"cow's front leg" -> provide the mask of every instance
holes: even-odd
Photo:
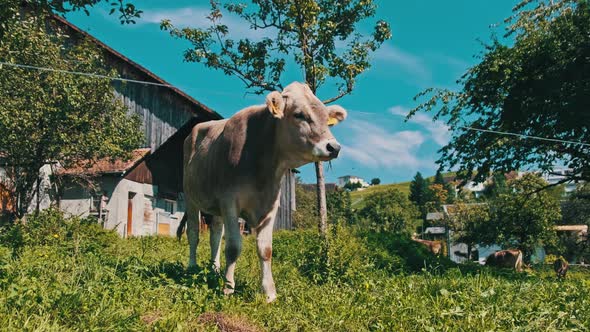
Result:
[[[260,223],[257,228],[257,250],[260,261],[262,274],[262,287],[265,294],[267,303],[273,302],[276,298],[276,290],[271,268],[272,256],[272,234],[276,215],[278,207],[278,200],[273,209]]]
[[[225,242],[226,271],[225,277],[226,281],[224,292],[226,295],[234,293],[235,285],[234,275],[236,262],[241,252],[242,241],[236,208],[227,209],[224,216],[225,236]]]

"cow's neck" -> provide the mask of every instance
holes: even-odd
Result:
[[[288,166],[278,143],[278,129],[279,121],[266,109],[259,110],[250,125],[254,125],[255,131],[252,136],[256,138],[256,142],[252,142],[256,145],[254,160],[256,160],[255,175],[259,189],[266,191],[270,191],[269,194],[273,195],[277,193],[280,187],[280,181],[288,169]]]

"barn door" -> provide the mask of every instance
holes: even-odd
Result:
[[[128,205],[127,224],[127,233],[126,231],[127,237],[133,235],[132,231],[133,217],[133,199],[136,193],[130,192],[128,194]]]

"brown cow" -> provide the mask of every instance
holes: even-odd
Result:
[[[221,237],[225,229],[226,284],[225,293],[232,294],[234,287],[234,269],[242,247],[238,218],[242,217],[256,234],[258,255],[260,259],[262,274],[262,287],[269,303],[277,297],[271,270],[272,246],[272,231],[279,203],[280,182],[287,170],[318,161],[328,161],[337,157],[341,148],[328,127],[344,120],[347,114],[341,106],[325,106],[312,92],[307,85],[295,82],[287,86],[282,93],[274,91],[267,96],[265,105],[252,106],[240,111],[229,119],[202,123],[195,126],[184,144],[184,190],[187,207],[187,234],[190,246],[189,266],[196,266],[196,251],[199,235],[198,220],[200,211],[216,216],[210,224],[211,259],[219,270]]]
[[[439,255],[441,253],[442,249],[442,245],[440,241],[431,241],[427,240],[419,239],[412,237],[412,240],[419,243],[423,244],[427,249],[435,255]]]
[[[566,276],[567,271],[569,267],[569,265],[567,261],[561,257],[560,257],[555,260],[555,261],[553,265],[554,270],[558,279],[564,279]]]
[[[523,268],[522,256],[524,256],[520,250],[513,249],[511,250],[504,250],[498,251],[489,255],[486,260],[485,265],[490,266],[510,268],[514,268],[516,271],[521,272]]]

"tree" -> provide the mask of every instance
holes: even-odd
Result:
[[[535,174],[525,174],[523,177],[509,182],[510,193],[502,194],[492,203],[490,215],[490,222],[486,227],[481,229],[481,239],[483,244],[500,244],[506,247],[517,247],[523,251],[525,259],[528,261],[536,246],[551,246],[556,244],[556,238],[555,223],[561,219],[560,205],[557,200],[545,191],[538,191],[548,184]]]
[[[437,171],[434,178],[433,184],[437,184],[444,185],[445,183],[444,178],[440,170],[437,170]]]
[[[456,192],[455,194],[455,189],[451,183],[449,182],[445,182],[444,178],[440,170],[437,170],[433,183],[433,184],[437,184],[442,186],[442,187],[446,192],[446,199],[440,203],[442,204],[446,203],[450,204],[454,202],[455,200]]]
[[[494,172],[492,176],[492,181],[485,187],[484,192],[485,197],[492,199],[497,198],[499,195],[508,193],[508,188],[505,175],[501,172]]]
[[[357,222],[355,213],[352,208],[352,204],[350,195],[350,191],[340,190],[339,189],[327,193],[327,199],[328,215],[330,222],[334,225],[353,225]]]
[[[586,109],[590,101],[590,71],[582,69],[590,65],[590,5],[587,1],[565,0],[525,0],[515,7],[513,16],[507,19],[504,39],[493,36],[491,44],[485,46],[478,64],[469,69],[459,82],[462,88],[458,91],[428,89],[419,94],[416,98],[428,97],[426,101],[411,111],[408,118],[417,112],[434,111],[433,119],[445,120],[454,133],[450,142],[441,149],[442,154],[438,162],[443,168],[458,169],[461,177],[470,180],[475,171],[475,181],[483,181],[490,171],[507,172],[526,166],[534,165],[543,171],[550,171],[555,164],[564,164],[574,170],[562,181],[579,180],[590,181],[590,150],[587,144],[590,140],[590,112]],[[517,137],[481,131],[486,130],[514,133]],[[528,138],[519,135],[525,135],[557,140],[543,140]],[[585,144],[569,143],[564,141],[580,142]]]
[[[371,194],[365,198],[366,204],[359,212],[358,216],[362,219],[366,226],[371,229],[376,231],[385,232],[404,233],[411,234],[415,229],[420,213],[414,204],[408,200],[407,196],[395,189],[388,189],[388,190],[376,192]]]
[[[142,142],[139,119],[129,115],[121,103],[113,100],[113,91],[109,81],[59,72],[38,71],[5,66],[0,72],[0,154],[4,162],[8,180],[4,184],[9,187],[15,204],[17,217],[21,217],[26,213],[34,194],[39,192],[41,166],[59,164],[66,167],[77,164],[81,161],[107,157],[124,157]],[[107,70],[102,56],[93,44],[83,42],[65,47],[65,37],[56,31],[50,35],[32,18],[27,20],[12,22],[4,39],[0,41],[0,60],[70,71],[90,72],[106,75],[116,74]]]
[[[88,16],[90,8],[100,3],[110,3],[111,7],[110,14],[117,12],[119,13],[119,19],[122,24],[127,23],[135,23],[135,19],[140,17],[142,11],[137,9],[132,3],[121,0],[54,0],[50,1],[44,0],[30,0],[26,1],[20,0],[0,0],[0,40],[4,37],[6,31],[10,26],[9,22],[16,18],[23,8],[30,12],[30,17],[44,17],[52,13],[63,14],[75,11],[84,11]]]
[[[577,188],[575,192],[571,193],[567,200],[562,205],[562,217],[561,224],[568,225],[586,225],[590,228],[590,184],[585,184]],[[560,244],[562,249],[561,253],[569,260],[577,258],[582,259],[586,261],[590,261],[590,238],[587,236],[581,236],[576,232],[559,232]]]
[[[317,219],[317,212],[315,208],[315,196],[313,192],[305,190],[303,186],[299,177],[296,178],[295,192],[297,200],[297,207],[293,214],[293,226],[298,229],[306,229],[314,227],[315,223]]]
[[[437,209],[440,209],[442,205],[446,203],[448,199],[448,192],[443,184],[434,183],[428,186],[429,200],[427,203],[431,203],[430,205]]]
[[[417,172],[414,178],[410,184],[410,189],[409,200],[413,202],[418,206],[422,213],[422,218],[425,218],[426,214],[425,208],[427,203],[430,199],[429,184],[428,180],[423,178],[420,172]]]
[[[347,0],[343,1],[313,0],[286,1],[282,0],[251,0],[252,7],[243,4],[227,3],[223,5],[213,0],[208,18],[211,25],[207,28],[175,28],[169,20],[161,21],[161,28],[170,32],[171,36],[188,41],[192,46],[184,52],[184,59],[189,62],[201,62],[207,67],[223,71],[227,75],[235,76],[243,82],[247,90],[259,94],[280,89],[283,87],[281,79],[290,58],[304,72],[304,79],[315,95],[328,78],[335,80],[338,90],[337,95],[324,101],[330,103],[353,91],[357,76],[370,67],[369,55],[378,49],[382,43],[391,37],[390,25],[383,21],[377,21],[370,37],[366,37],[356,32],[358,23],[375,15],[376,7],[372,0]],[[251,29],[264,30],[270,33],[273,37],[264,37],[257,41],[252,41],[247,38],[236,40],[228,38],[230,32],[227,26],[222,24],[223,10],[227,13],[235,16],[249,24]],[[319,227],[322,234],[326,233],[326,205],[323,166],[319,161],[316,165],[318,210],[320,219]],[[346,47],[336,46],[339,41],[346,43]]]
[[[373,178],[372,180],[371,178],[371,183],[369,184],[374,185],[379,185],[381,182],[382,181],[378,178]]]
[[[480,243],[484,243],[489,241],[493,241],[494,239],[489,240],[486,227],[490,226],[490,216],[489,205],[480,203],[473,204],[457,203],[454,207],[454,212],[447,218],[446,222],[449,229],[453,231],[454,241],[467,244],[468,248],[468,259],[471,259],[471,255],[473,247]]]
[[[362,184],[359,182],[347,182],[344,186],[343,188],[348,191],[354,191],[360,188],[362,188]]]

